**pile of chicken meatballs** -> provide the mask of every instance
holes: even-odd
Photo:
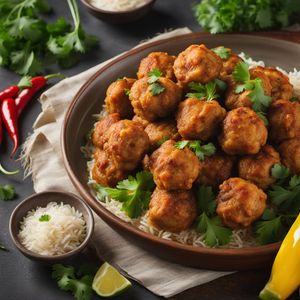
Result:
[[[266,126],[262,119],[251,109],[252,103],[247,90],[238,94],[234,92],[237,85],[232,75],[235,67],[242,59],[231,51],[228,59],[222,59],[203,44],[199,45],[194,44],[188,47],[176,57],[164,52],[153,52],[141,60],[136,78],[125,78],[114,81],[107,89],[105,101],[106,116],[96,123],[92,137],[94,147],[92,177],[98,183],[104,186],[115,187],[118,182],[144,168],[152,173],[156,188],[152,194],[147,215],[149,225],[153,226],[160,230],[179,232],[190,228],[197,217],[197,207],[195,193],[198,185],[212,186],[217,195],[217,204],[216,211],[225,226],[235,229],[246,228],[261,216],[268,204],[266,191],[276,180],[270,175],[273,164],[280,163],[289,168],[293,174],[300,175],[300,102],[290,100],[294,95],[293,87],[286,75],[272,67],[255,67],[250,69],[251,80],[260,77],[265,95],[273,97],[267,116],[270,125]],[[218,100],[207,101],[200,99],[186,97],[191,82],[206,84],[216,79],[227,82],[227,89]],[[216,153],[201,160],[187,147],[179,149],[174,145],[181,140],[200,140],[204,143],[213,142],[217,149]],[[153,95],[148,81],[149,72],[156,68],[163,74],[157,81],[165,90],[159,94]]]

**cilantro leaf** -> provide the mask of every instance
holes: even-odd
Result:
[[[210,216],[214,214],[215,214],[216,204],[215,198],[216,198],[211,186],[205,186],[201,185],[198,187],[197,194],[197,202],[200,213],[204,212],[206,215]]]
[[[148,78],[148,83],[151,84],[157,82],[162,75],[162,73],[159,69],[155,68],[151,70],[148,74],[149,80]]]
[[[0,200],[5,201],[11,200],[15,198],[16,194],[14,186],[9,184],[7,185],[0,185]]]
[[[254,83],[254,87],[249,95],[250,98],[252,103],[252,109],[257,112],[259,112],[263,111],[271,105],[272,99],[271,97],[264,94],[264,91],[261,79],[259,78],[257,78],[253,80]]]
[[[262,244],[266,244],[276,242],[282,240],[287,232],[287,230],[282,223],[282,218],[283,217],[279,216],[278,217],[271,219],[263,221],[259,221],[255,223],[254,230],[258,241]]]
[[[165,142],[170,139],[168,137],[164,137],[156,143],[158,144],[156,145],[160,146]]]
[[[216,81],[211,81],[210,83],[204,84],[193,82],[189,83],[189,85],[188,85],[192,91],[191,93],[187,93],[186,96],[186,97],[191,98],[196,98],[201,100],[204,99],[207,101],[211,101],[218,98],[219,96],[216,92],[216,88],[217,84]]]
[[[160,84],[156,82],[154,83],[152,83],[151,86],[150,85],[152,95],[154,95],[155,96],[160,94],[165,91],[165,87],[164,87]]]
[[[193,141],[189,141],[183,140],[185,141],[180,141],[175,144],[175,146],[176,148],[181,150],[188,146],[190,150],[192,150],[198,158],[200,160],[204,160],[205,156],[211,156],[216,153],[216,148],[213,143],[209,143],[204,145],[201,145],[201,141],[197,140]]]
[[[287,179],[290,175],[291,174],[289,168],[286,167],[278,163],[276,165],[275,163],[271,169],[271,173],[272,177],[276,178],[278,180],[283,180]]]
[[[102,200],[108,196],[115,200],[119,201],[123,203],[122,210],[131,218],[136,218],[140,216],[144,211],[148,209],[152,191],[154,187],[154,184],[152,174],[149,172],[144,171],[136,173],[136,177],[130,176],[126,179],[118,183],[116,188],[103,187],[100,185],[96,185],[95,189],[97,193],[97,199]]]
[[[249,81],[250,80],[249,65],[245,62],[241,62],[236,65],[234,70],[233,73],[233,77],[236,81],[245,82]]]
[[[125,95],[128,96],[130,95],[130,89],[126,88],[124,90]]]
[[[217,216],[213,218],[209,218],[205,212],[203,212],[199,217],[197,221],[197,225],[196,230],[199,232],[204,233],[204,241],[207,246],[211,247],[224,245],[229,243],[232,235],[232,231],[228,228],[223,226],[219,217]]]
[[[222,91],[226,91],[227,89],[227,83],[225,81],[218,79],[216,79],[214,80],[218,89]]]
[[[210,49],[222,59],[228,59],[231,55],[231,51],[223,46],[220,46],[218,47]]]
[[[77,300],[90,300],[93,293],[92,286],[93,274],[86,274],[79,278],[75,275],[75,271],[74,267],[70,266],[65,266],[60,264],[56,264],[52,266],[52,278],[56,280],[58,285],[62,290],[66,291],[70,291]]]
[[[45,215],[41,215],[39,219],[40,222],[48,222],[51,218],[51,216],[47,214],[43,214]]]
[[[267,113],[265,112],[260,111],[256,112],[257,116],[263,121],[266,126],[270,123],[269,122],[267,118]]]

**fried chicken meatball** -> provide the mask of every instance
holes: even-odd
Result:
[[[153,226],[160,230],[164,230],[172,232],[179,232],[187,229],[191,226],[195,219],[197,215],[197,210],[196,201],[194,196],[191,191],[167,191],[156,188],[151,197],[149,208],[148,217],[148,223]]]
[[[111,114],[106,116],[96,123],[94,130],[92,134],[92,142],[94,146],[101,148],[103,148],[104,143],[106,142],[108,137],[107,134],[106,134],[111,125],[117,122],[121,119],[119,114],[115,113],[116,114]]]
[[[223,182],[220,186],[220,191],[216,199],[217,203],[217,207],[216,211],[218,215],[222,220],[223,224],[233,229],[247,227],[250,225],[262,215],[266,207],[267,195],[260,189],[252,183],[240,178],[231,178]]]
[[[150,125],[150,122],[145,119],[144,119],[141,117],[137,115],[133,115],[135,116],[132,118],[132,121],[139,123],[144,129],[146,128],[149,123]]]
[[[174,72],[177,79],[182,86],[185,87],[191,82],[198,82],[204,84],[209,82],[213,80],[219,76],[222,68],[222,62],[221,58],[212,51],[202,44],[203,45],[192,45],[179,54],[174,63]]]
[[[110,85],[107,90],[105,99],[106,109],[109,114],[115,113],[119,113],[120,117],[123,119],[128,119],[132,118],[133,114],[133,108],[130,101],[128,96],[126,93],[126,91],[131,89],[132,86],[135,81],[135,79],[123,77],[125,78],[121,79],[120,79],[110,84]]]
[[[131,102],[134,108],[134,112],[139,116],[149,121],[155,121],[156,119],[166,117],[170,115],[176,110],[177,106],[181,99],[182,94],[182,90],[179,86],[169,79],[163,77],[159,78],[157,83],[165,89],[158,94],[154,95],[153,92],[153,86],[148,83],[148,78],[145,77],[136,81],[133,85],[131,89],[130,96]]]
[[[180,150],[175,147],[175,141],[169,140],[164,143],[156,150],[152,154],[149,159],[148,165],[150,170],[153,174],[154,180],[158,188],[166,190],[188,190],[192,188],[193,183],[199,175],[200,167],[200,163],[198,159],[194,153],[190,149],[186,148]]]
[[[295,138],[300,138],[300,102],[291,102],[287,100],[278,100],[271,104],[268,114],[268,118],[270,125],[270,137],[274,142],[279,143],[285,140]]]
[[[148,149],[150,145],[148,135],[140,124],[130,120],[121,120],[110,127],[107,133],[108,139],[103,148],[107,153],[115,162],[115,164],[119,165],[121,169],[128,171],[134,170],[141,162],[143,157]]]
[[[240,159],[238,167],[239,167],[239,176],[244,179],[250,181],[255,184],[261,189],[265,190],[269,187],[274,183],[276,179],[271,176],[271,170],[274,164],[280,163],[280,158],[279,154],[273,147],[269,145],[264,145],[261,149],[257,154],[253,155],[245,156]]]
[[[173,65],[175,60],[175,56],[172,56],[165,52],[152,52],[146,57],[141,60],[138,71],[137,76],[139,79],[144,77],[148,77],[149,72],[154,69],[158,69],[162,72],[162,76],[172,80],[175,79],[173,68]]]
[[[183,138],[188,139],[200,139],[205,141],[215,136],[217,133],[221,123],[226,115],[226,110],[216,101],[202,101],[198,99],[193,98],[189,98],[180,103],[176,116],[177,124],[178,131]]]
[[[106,186],[114,187],[120,181],[128,177],[128,172],[124,171],[116,164],[114,160],[109,157],[106,152],[98,148],[96,148],[94,155],[95,162],[92,171],[92,178],[99,184]]]
[[[176,140],[177,139],[179,135],[177,130],[176,123],[172,120],[169,120],[165,121],[161,121],[153,123],[150,123],[146,126],[145,131],[148,135],[150,142],[151,149],[154,149],[158,148],[161,144],[167,140],[172,139]]]
[[[300,175],[300,141],[299,137],[294,139],[286,140],[280,145],[278,149],[280,153],[283,165],[284,165],[290,169],[292,173],[296,175]]]
[[[245,107],[240,107],[229,112],[223,122],[223,126],[221,135],[219,137],[219,142],[224,152],[228,154],[238,154],[242,155],[247,154],[254,154],[258,153],[261,147],[266,144],[268,133],[267,129],[264,123],[257,115],[254,111],[249,108]]]
[[[228,89],[225,98],[225,106],[230,110],[240,107],[252,107],[252,103],[250,98],[249,95],[252,91],[250,91],[246,90],[242,92],[237,94],[235,91],[236,87],[240,84],[232,80],[231,79],[228,83]],[[261,69],[261,67],[256,67],[249,70],[251,79],[255,79],[257,78],[261,79],[262,84],[264,92],[265,95],[270,96],[271,94],[272,87],[270,81],[268,77]]]
[[[280,99],[289,100],[293,95],[293,87],[289,80],[288,76],[284,74],[280,71],[275,68],[269,67],[264,68],[262,67],[256,67],[258,68],[265,73],[268,77],[272,87],[271,94],[273,101],[276,101]]]
[[[221,78],[226,78],[226,74],[227,76],[232,74],[236,66],[239,62],[242,62],[242,60],[238,55],[234,54],[231,53],[230,57],[226,59],[222,59],[222,63]],[[228,49],[231,51],[231,49],[227,48]]]
[[[232,176],[232,172],[234,160],[233,158],[224,154],[219,153],[211,156],[205,156],[204,160],[201,163],[201,170],[199,175],[196,181],[199,184],[216,188],[227,179]]]

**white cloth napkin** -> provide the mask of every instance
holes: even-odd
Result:
[[[62,124],[66,110],[75,95],[83,84],[100,68],[108,62],[108,60],[82,73],[70,78],[65,79],[47,91],[41,96],[40,101],[42,105],[42,111],[33,125],[34,130],[33,134],[29,137],[23,146],[22,158],[27,174],[32,175],[34,190],[40,192],[53,189],[77,193],[66,173],[62,159],[60,140],[60,135]],[[150,253],[143,250],[130,243],[104,223],[99,216],[95,216],[95,231],[92,242],[99,256],[104,260],[110,263],[123,271],[154,293],[160,296],[169,297],[192,287],[208,282],[224,275],[229,274],[228,272],[219,272],[190,268],[170,263],[158,258]],[[191,32],[188,28],[182,28],[162,34],[150,40],[151,41]]]

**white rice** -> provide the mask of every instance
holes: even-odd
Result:
[[[147,212],[137,219],[131,219],[121,210],[122,206],[121,202],[111,199],[107,197],[104,201],[100,203],[110,211],[121,219],[129,223],[143,231],[167,240],[172,240],[184,244],[202,247],[207,247],[204,242],[204,234],[202,234],[193,229],[186,230],[179,233],[173,233],[157,229],[149,225],[147,221]],[[218,248],[237,248],[258,246],[258,243],[254,237],[250,229],[240,229],[238,230],[234,230],[229,244],[222,246],[218,246]],[[276,68],[283,72],[288,76],[290,81],[293,86],[296,95],[300,96],[300,71],[295,70],[288,73],[280,68]],[[243,52],[238,55],[249,64],[250,68],[258,66],[264,67],[265,65],[264,61],[256,61],[246,55]],[[91,171],[95,160],[90,160],[87,165],[90,173],[90,178],[92,178]],[[96,182],[90,179],[89,183],[92,187]]]
[[[150,1],[148,0],[90,0],[90,2],[93,6],[103,10],[119,12],[117,11],[124,11],[129,10],[140,7]]]
[[[60,255],[71,251],[77,248],[83,241],[86,235],[86,224],[82,214],[73,207],[67,204],[52,202],[45,207],[39,207],[35,210],[32,210],[27,213],[20,225],[20,230],[18,234],[18,237],[25,248],[37,254],[51,256]],[[39,218],[44,215],[49,215],[49,221],[40,221]]]

